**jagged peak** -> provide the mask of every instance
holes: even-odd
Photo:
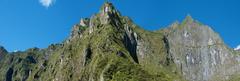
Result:
[[[89,20],[91,19],[87,18],[81,18],[79,25],[82,26],[89,26]]]
[[[179,25],[181,23],[179,21],[175,21],[175,23],[174,21],[172,25]]]
[[[187,25],[194,24],[200,26],[204,26],[202,25],[206,26],[204,24],[196,20],[189,14],[185,17],[185,18],[181,24],[182,25]]]
[[[177,28],[179,25],[180,24],[179,21],[176,21],[169,26],[169,27],[173,29]]]
[[[91,16],[90,18],[81,18],[80,22],[78,24],[74,25],[71,31],[71,35],[69,39],[71,40],[76,37],[77,37],[77,36],[81,38],[82,37],[82,33],[84,32],[86,28],[90,28],[88,29],[89,33],[92,33],[94,30],[99,29],[95,27],[99,25],[100,24],[104,25],[107,24],[115,25],[113,26],[116,27],[120,26],[120,21],[121,23],[120,16],[121,16],[119,12],[115,8],[112,3],[108,2],[105,2],[101,8],[100,7],[100,12]]]
[[[117,11],[114,6],[111,2],[105,2],[101,8],[101,11],[99,12],[104,13],[112,13]]]
[[[93,31],[93,27],[99,24],[104,24],[102,25],[107,24],[111,24],[109,23],[117,25],[118,23],[119,25],[120,20],[119,20],[121,15],[119,11],[116,9],[115,8],[113,4],[109,2],[105,2],[101,8],[100,9],[99,13],[92,15],[90,19],[89,18],[89,23],[88,23],[90,30],[89,32],[91,33]]]
[[[190,14],[188,14],[185,18],[183,22],[184,23],[193,23],[194,21],[194,20]]]
[[[113,4],[109,2],[105,2],[101,8],[100,13],[100,17],[106,20],[108,19],[115,18],[121,16],[119,11],[116,9],[115,8]]]

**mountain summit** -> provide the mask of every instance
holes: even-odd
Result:
[[[2,47],[0,47],[0,81],[234,81],[238,81],[240,77],[238,77],[240,72],[239,63],[239,52],[227,47],[218,34],[213,31],[209,26],[199,23],[190,16],[187,16],[185,20],[181,23],[175,23],[164,29],[156,31],[147,31],[135,24],[130,18],[121,15],[119,11],[114,7],[112,3],[106,2],[101,8],[99,13],[95,14],[89,18],[82,18],[79,23],[73,26],[71,33],[68,39],[61,43],[48,45],[50,46],[44,49],[32,48],[22,52],[17,52],[9,53]]]

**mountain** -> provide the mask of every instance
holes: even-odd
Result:
[[[169,28],[165,30],[167,30],[166,35],[165,33],[169,48],[169,55],[176,65],[181,68],[182,75],[188,80],[205,81],[211,80],[212,81],[227,80],[229,76],[235,74],[235,72],[239,72],[239,69],[236,67],[239,67],[238,60],[238,55],[235,55],[235,54],[232,49],[228,48],[224,43],[218,34],[214,32],[211,28],[198,22],[198,21],[193,20],[190,16],[186,16],[188,17],[180,24],[174,24]]]
[[[166,28],[154,31],[148,31],[143,29],[137,25],[127,16],[122,16],[118,10],[114,7],[112,3],[106,2],[100,9],[99,13],[95,14],[89,18],[82,18],[78,24],[74,25],[71,31],[70,37],[61,43],[55,44],[51,44],[48,48],[42,49],[36,48],[31,48],[25,51],[11,52],[9,53],[5,50],[4,52],[0,51],[1,58],[0,63],[0,81],[237,81],[240,79],[239,75],[240,71],[239,65],[240,57],[239,58],[240,53],[226,46],[218,34],[214,32],[211,28],[195,20],[190,16],[188,15],[182,23],[176,22]],[[0,50],[4,50],[2,46]]]

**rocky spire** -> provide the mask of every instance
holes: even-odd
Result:
[[[194,21],[194,20],[189,13],[184,20],[183,23],[193,23]]]
[[[119,13],[115,8],[113,4],[109,2],[106,2],[106,4],[105,2],[101,8],[100,13],[103,15],[118,14],[119,14]]]
[[[89,33],[91,33],[96,29],[95,27],[100,24],[103,25],[110,24],[108,25],[113,25],[115,27],[121,27],[121,16],[120,12],[116,9],[115,8],[112,3],[108,2],[105,2],[103,6],[101,8],[99,12],[99,13],[96,14],[92,16],[91,17],[89,21]]]
[[[88,33],[92,33],[95,28],[93,28],[100,24],[104,24],[102,25],[109,24],[116,26],[114,27],[119,27],[121,23],[120,19],[120,15],[121,16],[119,11],[115,9],[115,8],[112,3],[108,2],[105,2],[101,8],[99,12],[99,13],[92,15],[90,19],[88,18],[83,18],[81,19],[79,24],[75,25],[72,30],[70,39],[71,39],[78,35],[79,33],[81,36],[82,30],[79,29],[84,29],[85,31],[86,27],[89,27],[88,31],[90,32]]]
[[[100,14],[100,18],[101,24],[107,24],[112,22],[113,20],[113,23],[116,23],[116,20],[119,19],[120,15],[120,11],[119,13],[118,10],[116,10],[112,3],[108,2],[104,3],[105,4],[101,7]]]
[[[89,26],[89,18],[81,18],[79,25],[82,26]]]

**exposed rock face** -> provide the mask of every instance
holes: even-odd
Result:
[[[79,24],[74,25],[71,31],[71,34],[69,39],[67,40],[70,41],[73,39],[77,38],[81,38],[83,33],[89,26],[89,24],[90,20],[87,18],[83,18],[85,19],[81,19]]]
[[[182,24],[177,24],[173,25],[168,29],[166,30],[168,31],[166,35],[169,43],[169,54],[171,55],[178,67],[181,71],[183,76],[188,80],[193,81],[208,81],[217,76],[217,77],[222,79],[223,80],[227,80],[229,76],[227,75],[231,75],[235,73],[233,72],[239,72],[239,69],[233,68],[231,67],[239,66],[237,61],[232,51],[227,47],[226,47],[224,43],[218,35],[209,27],[205,25],[202,25],[196,21],[194,21],[189,15]]]
[[[113,24],[117,27],[122,23],[119,21],[120,13],[116,10],[112,4],[113,3],[107,3],[105,4],[104,5],[101,10],[99,16],[100,14],[100,22],[103,24]]]
[[[139,63],[137,55],[137,34],[136,33],[132,31],[132,28],[131,30],[128,26],[124,27],[127,29],[125,29],[126,33],[124,36],[124,44],[126,48],[127,48],[130,53],[131,56],[136,63]]]
[[[80,21],[80,25],[83,26],[89,26],[89,19],[87,18],[82,19]]]

